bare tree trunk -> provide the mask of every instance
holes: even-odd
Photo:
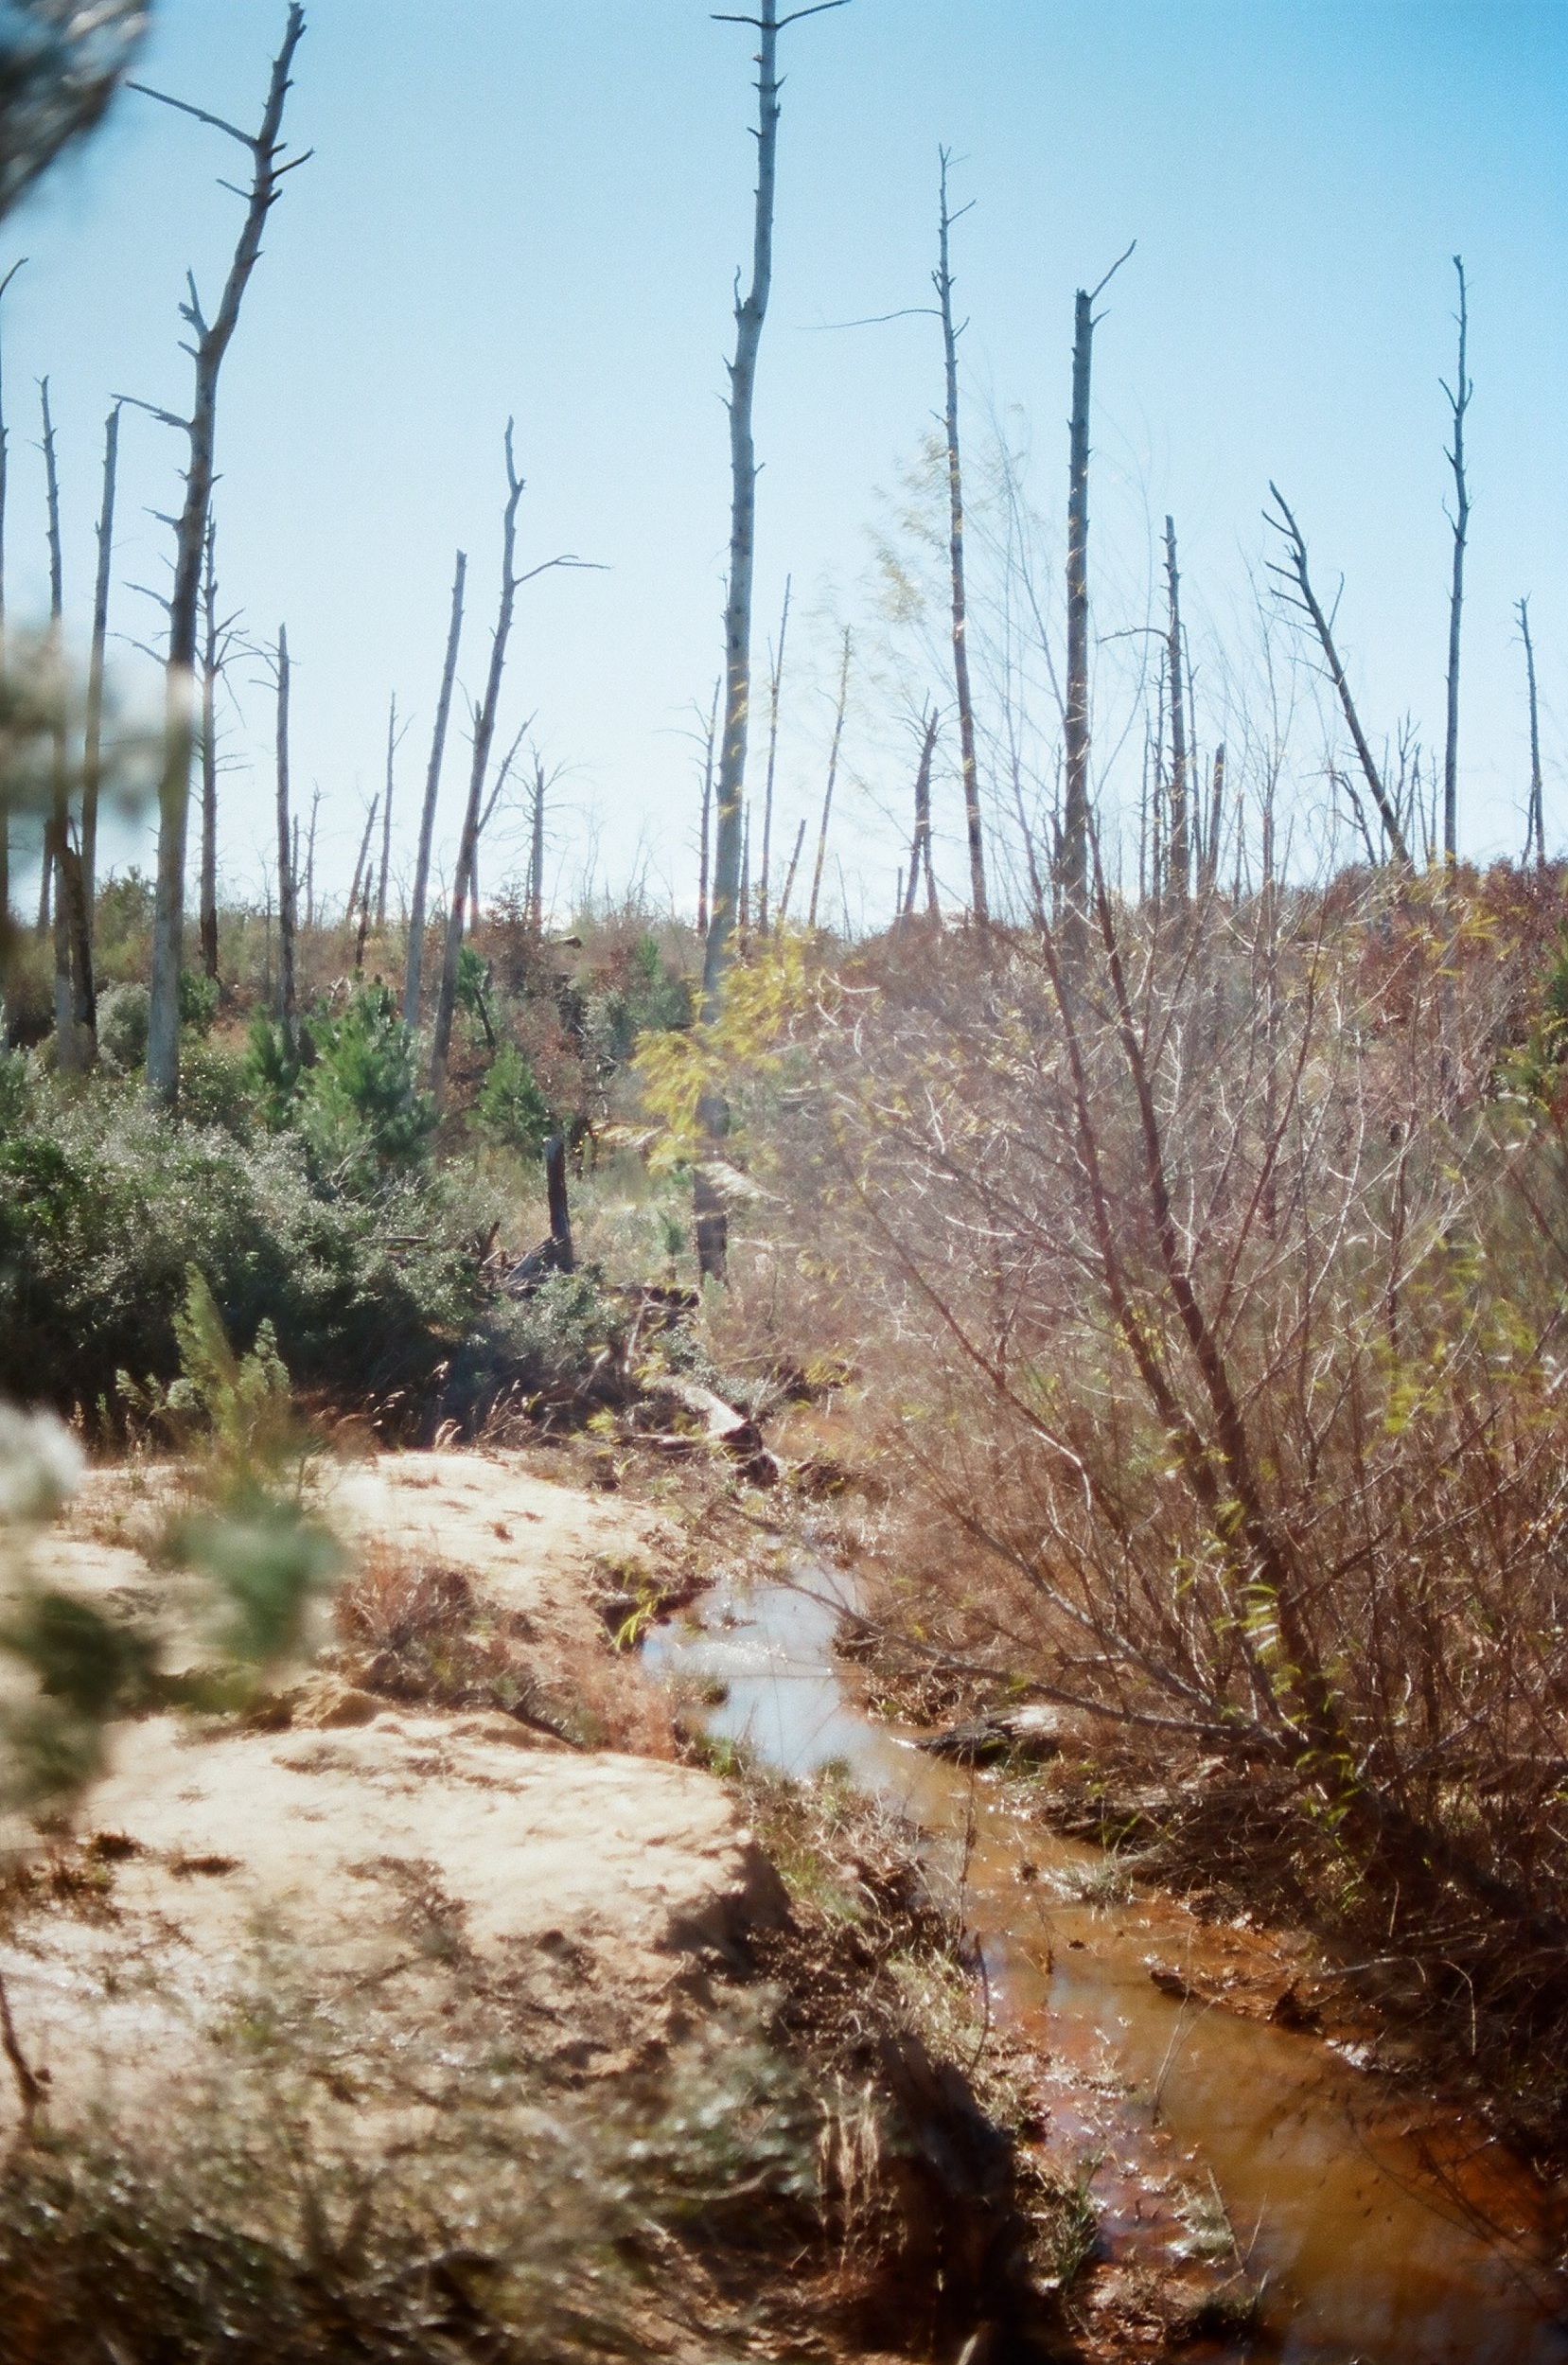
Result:
[[[512,421],[507,422],[504,450],[508,492],[503,513],[501,594],[484,694],[476,716],[469,785],[448,917],[443,965],[432,1029],[430,1088],[438,1110],[443,1102],[456,995],[459,958],[464,933],[464,909],[478,840],[482,797],[495,729],[519,581],[515,568],[516,519],[524,485],[515,469]]]
[[[750,809],[748,805],[744,817],[742,860],[738,923],[741,950],[745,954],[750,927]]]
[[[758,935],[766,939],[769,924],[770,855],[783,672],[793,579],[786,575],[779,638],[769,671],[769,720],[768,750],[765,789],[757,927]]]
[[[313,934],[316,921],[315,880],[315,863],[319,813],[322,797],[320,787],[313,787],[310,821],[307,838],[304,872],[305,928],[308,935]]]
[[[63,571],[57,453],[47,377],[40,386],[45,469],[50,584],[50,649],[59,706],[53,731],[51,818],[44,847],[44,863],[54,879],[53,933],[57,1068],[61,1073],[83,1074],[96,1059],[96,998],[93,975],[91,910],[86,894],[83,859],[79,843],[73,842],[69,804],[69,767],[63,695]]]
[[[1527,598],[1521,598],[1517,607],[1526,663],[1530,755],[1530,784],[1524,861],[1528,865],[1533,845],[1538,869],[1545,869],[1542,783],[1540,738],[1538,689],[1532,638],[1529,626]]]
[[[159,833],[147,1071],[148,1090],[155,1100],[172,1107],[179,1092],[180,980],[183,953],[186,843],[194,718],[192,709],[201,582],[214,476],[217,398],[221,366],[237,327],[243,297],[259,256],[265,224],[285,175],[306,157],[285,163],[279,138],[294,54],[306,25],[301,0],[291,0],[283,42],[274,60],[260,128],[253,136],[203,111],[136,83],[128,85],[226,132],[250,152],[253,170],[245,215],[217,314],[208,322],[190,276],[182,314],[194,337],[195,397],[188,419],[141,405],[188,437],[184,500],[175,528],[174,575],[169,603],[165,755],[159,796]]]
[[[1212,892],[1217,882],[1223,835],[1225,785],[1225,748],[1223,742],[1216,747],[1213,762],[1212,784],[1207,840],[1202,866],[1202,890],[1206,894]]]
[[[989,919],[978,775],[975,723],[967,640],[967,605],[965,573],[965,523],[960,436],[958,340],[962,330],[955,324],[952,302],[954,283],[950,264],[950,236],[953,223],[971,208],[965,205],[956,217],[950,212],[948,199],[949,150],[940,150],[939,270],[933,274],[943,332],[945,378],[944,423],[950,518],[949,550],[953,657],[960,746],[960,762],[971,878],[971,909],[978,927],[986,927]]]
[[[375,796],[366,811],[365,822],[354,869],[345,911],[345,920],[351,932],[354,928],[370,872],[370,854],[379,805],[379,796]]]
[[[209,515],[205,538],[202,587],[203,638],[201,660],[201,747],[202,821],[200,857],[199,926],[203,973],[212,981],[219,977],[219,939],[217,891],[218,760],[217,732],[217,687],[224,663],[225,628],[219,620],[216,566],[216,521]]]
[[[742,821],[749,717],[751,618],[755,553],[756,479],[753,413],[758,358],[771,288],[780,97],[777,64],[778,35],[788,25],[844,4],[844,0],[816,0],[781,21],[777,0],[760,0],[761,14],[726,17],[758,30],[758,175],[754,201],[751,282],[743,298],[736,278],[734,358],[729,366],[731,502],[730,568],[725,620],[725,715],[719,768],[712,906],[705,933],[703,1000],[705,1015],[714,1015],[733,935],[742,851]],[[718,1094],[705,1094],[699,1113],[708,1156],[695,1167],[694,1203],[699,1271],[704,1278],[725,1277],[729,1223],[724,1204],[710,1177],[708,1165],[717,1158],[729,1122],[728,1110]]]
[[[464,552],[457,552],[449,630],[425,786],[409,922],[403,1003],[403,1021],[411,1030],[417,1025],[429,878],[437,800],[463,624],[467,561]]]
[[[829,826],[845,720],[852,648],[851,630],[845,627],[838,693],[807,918],[808,931],[816,928]]]
[[[1069,967],[1084,944],[1088,899],[1090,720],[1088,669],[1088,532],[1089,435],[1095,301],[1133,250],[1131,245],[1093,291],[1081,289],[1076,293],[1070,425],[1066,572],[1067,653],[1064,728],[1066,773],[1063,817],[1054,870],[1054,883],[1060,907],[1057,924]]]
[[[699,836],[699,867],[697,926],[698,934],[706,940],[710,922],[710,898],[713,801],[718,724],[718,705],[723,686],[721,682],[715,686],[713,709],[706,732]]]
[[[940,727],[940,714],[934,709],[925,717],[921,751],[914,783],[914,825],[907,888],[903,907],[906,915],[913,914],[918,888],[923,874],[926,877],[931,913],[936,917],[936,909],[930,850],[931,823],[931,784],[935,752]]]
[[[10,892],[10,844],[9,809],[0,802],[0,1050],[4,1049],[9,1033],[5,1006],[4,947],[9,933]],[[5,603],[5,535],[9,469],[9,436],[4,418],[3,388],[0,384],[0,666],[4,665]],[[0,299],[22,266],[19,259],[0,281]]]
[[[1333,638],[1330,624],[1311,584],[1306,543],[1296,521],[1277,485],[1271,482],[1269,491],[1281,515],[1268,521],[1285,538],[1288,565],[1270,570],[1294,586],[1294,602],[1311,620],[1337,695],[1365,777],[1376,805],[1391,856],[1404,869],[1411,865],[1406,838],[1364,731]]]
[[[390,703],[387,742],[380,861],[376,901],[376,926],[378,934],[383,933],[386,927],[396,753],[402,735],[396,729],[396,697],[394,692]]]
[[[1453,387],[1443,386],[1450,399],[1453,421],[1453,442],[1448,453],[1454,479],[1455,505],[1451,520],[1453,540],[1446,690],[1443,848],[1445,863],[1451,871],[1457,861],[1457,790],[1461,634],[1465,564],[1470,511],[1464,444],[1465,420],[1472,389],[1467,371],[1468,329],[1468,290],[1462,256],[1453,257],[1458,283],[1458,313],[1457,373]]]
[[[1165,535],[1168,601],[1168,683],[1171,706],[1172,740],[1172,770],[1170,799],[1170,840],[1168,869],[1172,899],[1179,909],[1188,903],[1190,891],[1190,833],[1189,806],[1187,715],[1184,690],[1184,668],[1176,544],[1173,520],[1168,515],[1165,521]]]
[[[96,856],[102,768],[101,749],[108,622],[112,583],[113,551],[121,404],[115,402],[106,419],[101,509],[97,530],[97,556],[85,710],[80,847],[84,895],[91,913],[96,894]]]
[[[531,846],[528,894],[528,923],[537,938],[542,935],[544,849],[544,828],[546,787],[545,768],[542,759],[536,757],[534,789],[531,821]]]
[[[799,825],[795,844],[786,873],[784,890],[780,901],[775,927],[782,930],[785,924],[792,891],[803,845],[807,821],[802,818]]]
[[[278,893],[277,1015],[291,1056],[298,1050],[295,962],[296,916],[294,843],[291,819],[290,740],[291,662],[285,627],[280,625],[275,654],[276,693],[275,775]]]
[[[557,1271],[570,1275],[576,1269],[571,1227],[567,1176],[567,1147],[564,1136],[555,1135],[545,1141],[544,1151],[553,1264]]]

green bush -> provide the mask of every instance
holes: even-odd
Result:
[[[503,1044],[490,1067],[475,1105],[472,1120],[477,1130],[495,1144],[537,1156],[555,1126],[553,1116],[520,1051],[514,1043]]]
[[[247,1082],[263,1121],[276,1128],[294,1126],[308,1146],[316,1173],[363,1181],[414,1169],[427,1158],[437,1121],[433,1102],[418,1086],[416,1044],[388,987],[379,982],[359,988],[342,1014],[316,1013],[302,1027],[300,1057],[291,1054],[281,1029],[262,1017],[253,1024],[247,1059]]]
[[[285,1135],[244,1143],[205,1126],[169,1122],[125,1088],[101,1080],[73,1099],[41,1080],[7,1089],[11,1106],[0,1116],[0,1392],[26,1402],[90,1407],[114,1394],[118,1371],[167,1381],[179,1368],[175,1320],[185,1299],[187,1267],[204,1277],[232,1337],[247,1348],[269,1318],[287,1364],[300,1385],[355,1401],[396,1388],[422,1387],[474,1325],[479,1285],[468,1236],[474,1225],[455,1187],[427,1174],[385,1174],[373,1191],[320,1186],[303,1143]]]

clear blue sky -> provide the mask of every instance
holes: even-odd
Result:
[[[1532,593],[1545,709],[1549,834],[1568,838],[1568,6],[1542,0],[856,0],[788,34],[775,297],[762,371],[759,624],[792,569],[802,615],[782,791],[786,828],[818,796],[832,617],[856,611],[879,496],[918,445],[939,389],[931,322],[825,337],[811,326],[926,301],[938,142],[958,152],[967,416],[1026,417],[1048,548],[1060,541],[1072,291],[1137,238],[1097,344],[1097,624],[1109,632],[1144,612],[1151,521],[1176,513],[1199,649],[1230,627],[1265,544],[1258,515],[1271,474],[1297,504],[1328,588],[1346,576],[1340,624],[1371,725],[1381,733],[1407,708],[1440,736],[1448,551],[1440,375],[1452,369],[1453,253],[1464,253],[1472,288],[1472,532],[1462,788],[1469,845],[1516,844],[1525,753],[1513,600]],[[508,707],[571,771],[560,856],[570,873],[596,834],[599,877],[624,875],[645,842],[656,878],[690,897],[695,792],[685,724],[716,673],[729,490],[721,396],[731,271],[748,249],[751,38],[683,0],[312,0],[290,129],[317,153],[281,201],[223,385],[219,500],[225,593],[259,637],[286,619],[298,662],[295,776],[324,788],[324,866],[345,879],[393,688],[416,719],[401,769],[401,823],[412,823],[455,545],[468,549],[474,595],[466,676],[478,688],[495,579],[502,422],[516,413],[530,559],[572,549],[609,572],[546,577],[524,595]],[[8,406],[13,430],[12,599],[42,602],[43,523],[31,380],[51,373],[60,430],[73,605],[88,593],[101,416],[114,391],[180,407],[187,381],[175,309],[187,262],[215,290],[238,211],[215,182],[244,160],[215,133],[128,95],[100,137],[5,228],[8,252],[30,256],[5,309]],[[144,78],[242,120],[254,120],[284,10],[272,0],[160,0]],[[890,893],[896,850],[875,815],[901,788],[869,695],[851,732],[840,852],[875,904]],[[160,582],[175,450],[165,430],[127,415],[119,581]],[[267,841],[266,700],[242,664],[225,826],[226,867],[253,879]],[[116,624],[146,633],[153,610],[117,589]]]

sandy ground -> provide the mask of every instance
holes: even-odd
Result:
[[[270,1733],[152,1718],[116,1732],[112,1774],[84,1799],[72,1837],[5,1929],[0,1960],[24,2051],[52,2079],[50,2111],[58,2125],[106,2107],[117,2122],[167,2108],[172,2085],[198,2084],[224,2056],[258,1993],[285,1994],[301,2024],[344,2032],[337,2072],[370,2044],[392,2061],[443,2027],[457,2033],[499,2015],[539,2065],[591,2079],[655,2055],[750,1921],[781,1912],[782,1894],[719,1783],[694,1768],[629,1755],[568,1749],[503,1716],[385,1705],[351,1687],[319,1681],[297,1693],[292,1724]],[[400,1456],[344,1468],[330,1489],[330,1516],[358,1550],[457,1571],[529,1633],[544,1656],[608,1655],[599,1602],[607,1589],[662,1574],[678,1549],[675,1530],[658,1515],[550,1483],[502,1457],[456,1453]],[[133,1548],[138,1502],[99,1477],[45,1555],[57,1579],[145,1606],[163,1582]],[[8,2081],[0,2090],[0,2140],[18,2107]]]

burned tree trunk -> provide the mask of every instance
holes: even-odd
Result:
[[[744,298],[736,282],[734,358],[728,367],[731,485],[730,568],[725,617],[725,712],[719,768],[712,908],[705,934],[703,1000],[705,1015],[714,1016],[732,945],[742,855],[742,819],[749,717],[751,618],[754,575],[757,471],[753,419],[758,358],[771,288],[780,98],[777,61],[778,34],[793,22],[843,6],[846,0],[815,0],[781,21],[777,0],[761,0],[761,15],[725,14],[721,21],[746,24],[758,30],[758,176],[754,202],[751,281]],[[718,1157],[730,1118],[720,1097],[708,1093],[698,1113],[708,1156],[695,1165],[694,1200],[699,1268],[704,1277],[724,1278],[727,1260],[728,1223],[724,1203],[711,1182],[709,1168]]]
[[[543,760],[536,755],[530,827],[530,864],[528,879],[527,909],[529,927],[536,937],[542,936],[545,803],[547,784]]]
[[[699,837],[699,866],[697,921],[698,934],[706,940],[710,922],[710,901],[713,801],[718,725],[718,706],[722,686],[722,682],[715,687],[714,702],[705,735]]]
[[[466,554],[457,552],[449,630],[426,779],[408,927],[403,1004],[403,1022],[412,1030],[417,1023],[423,957],[426,910],[436,807],[463,624],[467,562]]]
[[[394,793],[395,759],[401,736],[396,730],[396,696],[393,692],[389,712],[382,815],[382,836],[379,869],[376,899],[376,927],[379,935],[386,927],[391,844],[391,827]]]
[[[0,386],[0,667],[4,662],[5,604],[5,538],[9,466],[9,437],[4,419],[3,390]],[[10,847],[9,809],[0,802],[0,949],[8,939],[10,905]],[[4,977],[0,972],[0,1050],[5,1049],[6,1035]],[[22,265],[18,260],[0,281],[1,299]]]
[[[768,932],[771,843],[782,684],[793,578],[786,577],[777,648],[771,652],[769,674],[769,724],[767,762],[766,774],[757,919],[757,933],[765,939]]]
[[[216,521],[209,516],[204,548],[202,592],[201,732],[202,823],[200,856],[199,927],[203,973],[210,980],[218,980],[220,956],[217,893],[218,785],[217,690],[226,661],[228,635],[233,620],[220,621],[216,567]]]
[[[975,724],[967,636],[967,599],[965,571],[965,520],[960,437],[958,341],[961,329],[955,324],[952,302],[954,283],[950,264],[951,227],[969,207],[953,216],[948,203],[949,150],[940,150],[941,173],[938,270],[933,275],[943,339],[945,397],[944,424],[949,501],[949,563],[954,673],[960,730],[960,765],[970,866],[972,913],[978,926],[985,928],[989,920],[978,776]]]
[[[914,823],[907,880],[903,907],[905,916],[913,914],[920,880],[925,877],[930,916],[934,919],[940,916],[936,898],[931,850],[931,782],[940,724],[940,715],[933,709],[924,719],[922,745],[914,784]]]
[[[1451,519],[1453,538],[1447,670],[1443,813],[1443,850],[1446,866],[1452,871],[1457,861],[1457,787],[1461,635],[1465,566],[1470,511],[1464,440],[1466,417],[1472,389],[1468,374],[1468,289],[1462,257],[1453,257],[1458,282],[1457,368],[1453,388],[1443,385],[1451,405],[1453,439],[1447,454],[1454,478],[1455,504]]]
[[[276,646],[275,785],[278,887],[278,929],[277,1015],[291,1056],[298,1051],[295,960],[296,950],[296,885],[294,846],[291,817],[290,734],[291,664],[286,627],[280,625]]]
[[[121,404],[115,402],[106,419],[101,506],[97,531],[97,554],[84,726],[80,848],[84,895],[90,913],[95,904],[97,822],[102,776],[102,730]]]
[[[779,905],[776,927],[781,931],[786,923],[791,896],[803,845],[807,823],[803,817],[799,826]]]
[[[1545,869],[1543,804],[1537,679],[1532,638],[1529,625],[1527,598],[1521,598],[1517,605],[1526,665],[1530,762],[1530,781],[1524,861],[1528,865],[1533,848],[1538,869]]]
[[[831,813],[837,780],[846,713],[852,649],[851,630],[845,627],[838,690],[806,925],[809,931],[816,928]]]
[[[1364,731],[1327,616],[1311,583],[1306,544],[1297,522],[1276,485],[1271,482],[1269,490],[1280,515],[1266,521],[1284,538],[1287,553],[1286,567],[1271,566],[1271,572],[1292,585],[1291,600],[1310,620],[1342,708],[1361,768],[1380,816],[1389,852],[1401,867],[1411,867],[1406,838]]]
[[[183,950],[187,826],[194,731],[193,699],[202,573],[214,477],[218,390],[221,368],[237,327],[243,297],[260,254],[263,230],[285,176],[307,157],[285,162],[279,137],[295,51],[306,26],[301,0],[291,0],[283,42],[273,62],[261,125],[254,136],[203,110],[134,83],[131,87],[225,132],[249,152],[253,164],[245,215],[217,313],[209,323],[190,276],[182,315],[193,334],[194,402],[186,419],[140,404],[188,438],[184,500],[175,525],[174,573],[168,610],[165,756],[159,792],[159,827],[147,1071],[148,1088],[153,1099],[172,1107],[179,1084],[180,982]]]
[[[1062,823],[1053,868],[1063,944],[1070,959],[1084,943],[1088,904],[1090,717],[1088,670],[1088,504],[1093,334],[1098,323],[1092,308],[1110,279],[1134,250],[1131,245],[1093,291],[1076,291],[1070,425],[1066,571],[1067,641],[1064,729],[1066,773]]]
[[[63,577],[58,464],[47,378],[40,382],[45,470],[50,585],[50,647],[57,708],[53,728],[51,816],[44,849],[45,878],[52,874],[54,886],[53,930],[57,1068],[62,1074],[85,1073],[96,1058],[96,998],[93,975],[91,910],[86,892],[81,845],[73,839],[69,803],[69,766],[63,690]]]
[[[1171,704],[1172,755],[1168,874],[1172,900],[1179,909],[1188,903],[1190,891],[1191,850],[1188,768],[1188,723],[1184,689],[1185,669],[1179,598],[1179,578],[1173,520],[1168,515],[1165,521],[1165,537],[1168,603],[1168,681]]]
[[[501,593],[484,693],[476,714],[468,791],[449,908],[443,964],[433,1022],[429,1086],[438,1109],[444,1098],[467,898],[479,834],[482,797],[494,735],[519,582],[515,565],[517,515],[524,485],[515,468],[512,421],[508,421],[503,441],[508,493],[503,510]]]

